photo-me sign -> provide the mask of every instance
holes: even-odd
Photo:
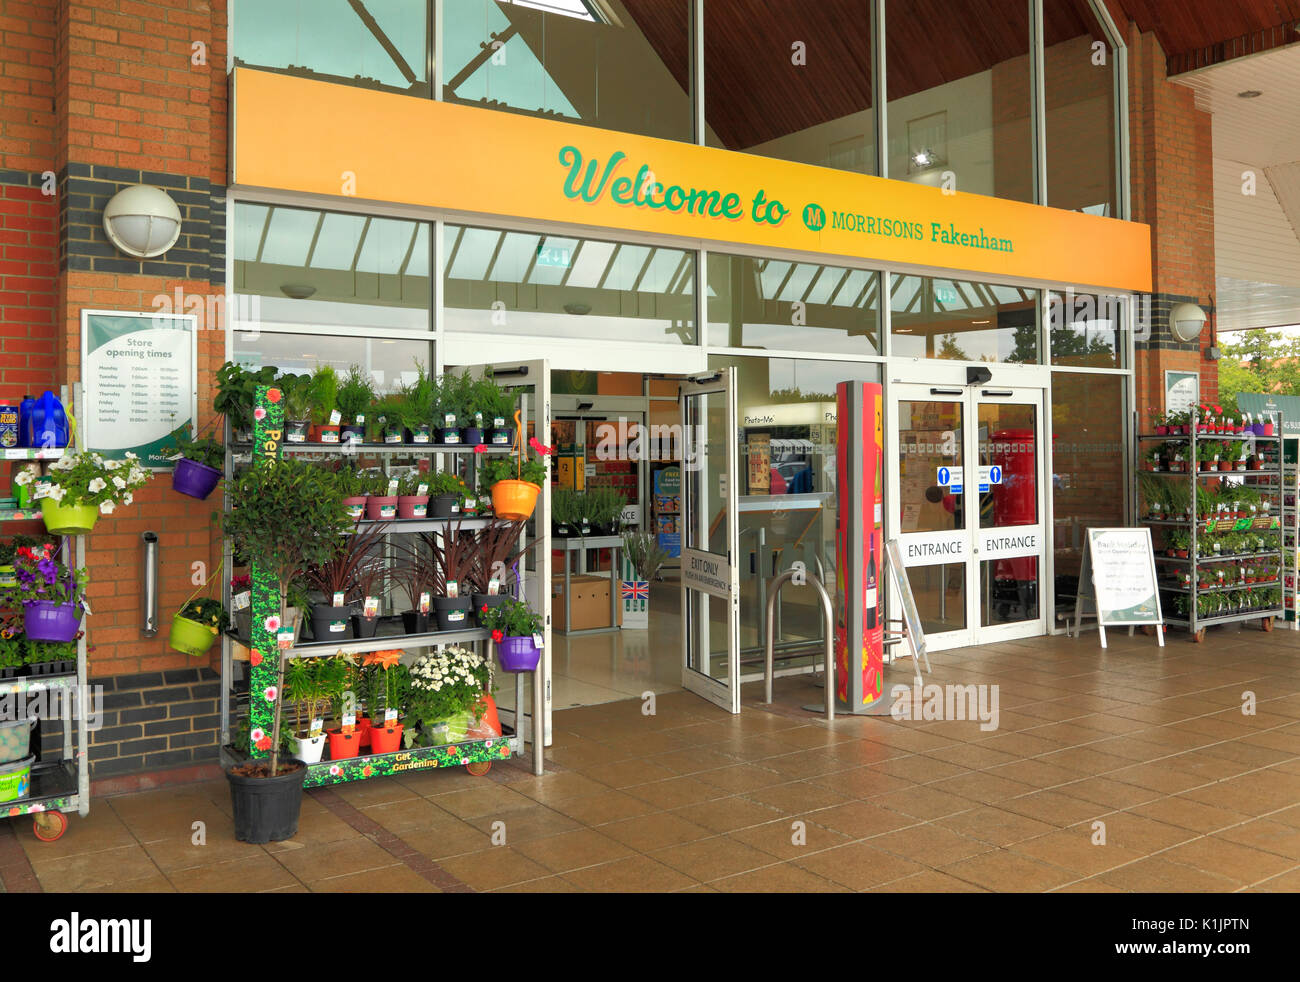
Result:
[[[335,197],[348,197],[449,210],[685,237],[694,240],[876,259],[881,262],[956,269],[1022,280],[1069,282],[1112,290],[1151,291],[1150,232],[1146,225],[967,193],[945,194],[940,188],[746,154],[237,67],[233,82],[233,187],[283,190]]]

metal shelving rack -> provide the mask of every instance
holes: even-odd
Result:
[[[1284,434],[1282,441],[1282,509],[1283,603],[1286,619],[1292,630],[1300,630],[1300,613],[1297,609],[1297,595],[1300,584],[1300,436]]]
[[[474,740],[445,746],[415,747],[385,754],[365,754],[340,761],[326,760],[308,766],[304,787],[342,783],[422,769],[464,765],[474,773],[483,774],[491,762],[524,753],[524,742],[519,723],[524,715],[524,673],[515,673],[515,727],[504,725],[501,738]],[[300,642],[280,655],[285,658],[324,657],[400,648],[406,650],[433,648],[451,644],[489,644],[489,631],[476,628],[416,634],[379,633],[399,622],[391,615],[382,620],[376,637],[339,642]],[[443,455],[510,454],[511,445],[483,445],[481,449],[462,444],[410,443],[281,443],[276,449],[279,454],[312,455],[326,459],[379,457],[387,474],[391,457],[436,457],[433,466],[442,469]],[[240,749],[231,747],[234,634],[228,633],[222,637],[222,679],[220,699],[221,761],[227,767],[248,759]],[[393,535],[486,528],[491,518],[455,518],[363,521],[359,527],[386,525],[385,542]],[[539,688],[542,684],[543,670],[541,663],[533,674],[533,770],[539,776],[543,771],[543,741],[540,737]],[[234,476],[236,465],[251,463],[253,444],[234,443],[227,420],[225,476],[228,487]],[[549,519],[535,513],[540,536],[549,540]],[[223,603],[230,609],[230,577],[223,577]],[[231,568],[230,543],[224,543],[225,569]],[[223,507],[231,508],[228,494]],[[525,579],[521,570],[520,589]]]
[[[1154,528],[1188,530],[1190,537],[1188,556],[1183,558],[1157,552],[1154,557],[1162,570],[1185,571],[1191,575],[1189,584],[1170,582],[1167,576],[1160,576],[1159,589],[1166,597],[1179,594],[1188,596],[1188,612],[1185,618],[1171,613],[1167,600],[1161,600],[1165,623],[1188,628],[1196,642],[1204,641],[1206,627],[1258,620],[1264,630],[1272,630],[1273,618],[1285,616],[1284,606],[1259,608],[1205,617],[1199,615],[1197,597],[1241,589],[1237,584],[1200,587],[1201,569],[1224,563],[1273,558],[1279,564],[1279,578],[1267,583],[1255,583],[1250,586],[1263,588],[1282,587],[1283,546],[1247,554],[1198,556],[1198,537],[1205,535],[1247,530],[1266,531],[1273,535],[1282,534],[1284,475],[1281,438],[1277,436],[1222,434],[1197,434],[1197,419],[1193,417],[1187,435],[1138,434],[1134,447],[1138,453],[1143,443],[1184,444],[1188,449],[1187,471],[1140,471],[1161,479],[1186,481],[1190,489],[1190,513],[1184,518],[1155,519],[1143,514],[1139,501],[1134,504],[1143,525]],[[1217,520],[1200,515],[1196,492],[1205,479],[1240,478],[1243,483],[1269,495],[1276,506],[1276,511],[1253,519]],[[1233,471],[1199,470],[1197,447],[1205,443],[1230,443],[1255,445],[1266,465],[1259,470]]]
[[[72,698],[75,720],[64,719],[62,756],[54,760],[40,760],[40,726],[32,732],[37,757],[31,768],[30,789],[25,797],[0,804],[0,814],[9,817],[32,816],[37,837],[49,842],[59,838],[67,827],[66,815],[74,812],[83,818],[88,814],[90,799],[87,708],[87,642],[84,629],[77,643],[77,668],[75,674],[18,677],[0,680],[0,699],[27,706],[32,696],[57,695],[60,701]],[[3,458],[7,461],[52,461],[62,458],[66,449],[5,448]],[[79,569],[85,565],[85,536],[62,536],[63,561]],[[5,524],[43,520],[40,509],[0,509],[0,530]],[[66,386],[61,393],[61,401],[71,409]],[[80,385],[73,386],[73,400],[80,398]],[[79,449],[79,440],[74,431],[72,448]]]

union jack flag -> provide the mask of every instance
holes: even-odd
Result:
[[[628,581],[624,580],[621,586],[621,596],[624,601],[631,601],[642,600],[648,602],[649,586],[648,581]]]

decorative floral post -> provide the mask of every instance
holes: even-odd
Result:
[[[251,573],[250,694],[249,698],[250,756],[258,757],[267,756],[271,749],[275,699],[281,698],[277,688],[278,633],[281,629],[281,601],[279,584],[274,571],[253,566]],[[258,386],[253,413],[254,425],[253,454],[255,461],[259,458],[278,459],[284,435],[284,409],[279,388]]]

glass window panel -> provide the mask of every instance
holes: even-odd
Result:
[[[253,321],[272,331],[276,325],[309,325],[321,327],[429,330],[431,297],[428,273],[428,223],[325,212],[315,210],[236,203],[234,223],[234,291],[242,297],[237,319],[247,325],[240,330],[253,330]],[[255,243],[261,239],[263,222],[269,231],[259,257]]]
[[[1122,431],[1126,418],[1126,376],[1092,373],[1053,372],[1052,383],[1052,491],[1054,506],[1053,546],[1055,558],[1056,594],[1058,606],[1074,606],[1083,545],[1088,527],[1117,527],[1125,524],[1124,501],[1128,494]]]
[[[982,626],[992,626],[1038,620],[1038,595],[1039,565],[1037,556],[1023,556],[980,562],[981,588],[980,601]]]
[[[592,338],[694,345],[696,338],[694,307],[694,251],[620,244],[604,241],[447,226],[448,250],[456,249],[445,278],[446,327],[448,331],[530,335],[555,338]]]
[[[409,0],[365,0],[364,4],[338,0],[233,0],[230,44],[237,64],[349,84],[430,96],[427,50],[431,4]]]
[[[938,187],[951,172],[958,190],[1030,202],[1034,200],[1033,160],[1030,123],[1031,95],[1029,5],[1025,0],[886,0],[889,177]]]
[[[963,494],[951,494],[948,487],[936,483],[936,476],[941,468],[964,472],[964,404],[956,401],[930,401],[900,400],[898,404],[899,430],[897,453],[900,488],[899,512],[902,533],[949,531],[966,527]]]
[[[864,288],[870,285],[879,274],[810,263],[794,263],[709,252],[707,259],[709,284],[707,344],[717,347],[745,347],[868,355],[876,353],[879,321],[877,302],[858,302]],[[843,281],[835,302],[827,302]]]
[[[1122,368],[1122,353],[1126,348],[1123,301],[1117,297],[1074,293],[1068,290],[1065,294],[1049,292],[1049,337],[1053,364],[1085,367]]]
[[[966,567],[961,564],[943,564],[908,568],[907,574],[923,629],[926,634],[937,634],[964,629],[966,625],[965,598]]]
[[[708,145],[769,157],[870,174],[876,173],[876,148],[873,94],[873,42],[870,0],[842,0],[812,3],[807,0],[769,0],[765,3],[709,2],[704,4],[704,51],[706,136]]]
[[[893,275],[891,282],[891,352],[894,356],[988,362],[1033,364],[1038,362],[1038,290],[935,278]]]
[[[391,391],[401,383],[404,373],[412,370],[416,362],[431,363],[431,345],[424,341],[359,338],[352,336],[261,333],[252,335],[237,332],[232,335],[233,360],[244,367],[256,369],[264,365],[273,365],[285,372],[307,373],[326,363],[343,375],[355,364],[371,372],[380,392]]]
[[[444,0],[441,83],[445,100],[588,124],[602,128],[688,142],[694,138],[690,92],[690,0],[620,0],[615,4],[592,0]]]
[[[1115,95],[1118,64],[1114,50],[1087,0],[1043,0],[1045,119],[1045,144],[1047,179],[1047,205],[1117,217]]]

